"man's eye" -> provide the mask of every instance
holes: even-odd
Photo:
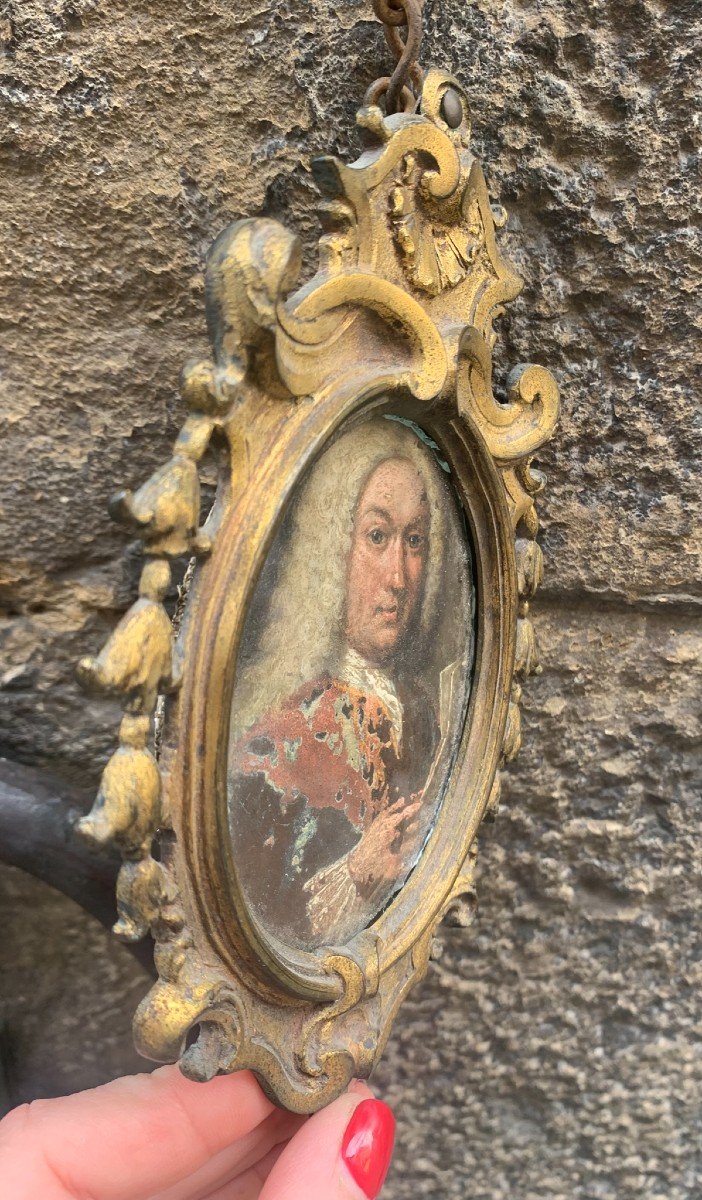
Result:
[[[377,528],[373,528],[368,534],[369,538],[374,545],[381,545],[385,539],[385,535],[383,531]]]
[[[407,541],[411,549],[417,549],[421,547],[423,543],[423,539],[422,535],[416,533],[408,535]]]

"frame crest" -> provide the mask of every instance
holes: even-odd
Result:
[[[496,230],[507,217],[491,207],[482,171],[471,153],[469,104],[457,80],[436,70],[427,73],[418,113],[388,116],[371,104],[357,114],[373,145],[351,166],[326,157],[313,165],[324,198],[318,269],[301,287],[298,239],[273,219],[246,219],[227,227],[211,249],[206,272],[207,319],[214,356],[185,367],[181,392],[190,412],[174,444],[173,457],[134,493],[122,492],[113,500],[113,514],[143,538],[145,557],[138,597],[98,657],[78,664],[83,683],[123,697],[118,747],[105,769],[94,808],[77,825],[78,835],[96,845],[117,844],[124,856],[117,887],[117,937],[135,941],[152,930],[159,977],[134,1016],[139,1051],[156,1061],[176,1061],[193,1080],[251,1067],[270,1096],[295,1112],[315,1111],[373,1068],[404,994],[426,972],[434,931],[447,913],[463,924],[470,916],[477,828],[499,806],[499,769],[519,751],[521,683],[538,665],[528,606],[543,574],[534,497],[544,484],[529,458],[553,433],[559,409],[554,378],[542,366],[518,365],[509,377],[506,401],[495,398],[491,380],[494,321],[522,285],[497,248]],[[472,536],[478,598],[476,656],[468,716],[442,808],[424,853],[406,884],[376,922],[342,947],[292,951],[258,927],[237,886],[227,854],[224,762],[237,649],[256,580],[288,501],[305,470],[346,419],[399,406],[435,439],[451,463]],[[214,435],[227,447],[215,505],[201,528],[198,465]],[[174,557],[197,556],[177,636],[163,606]],[[148,746],[159,694],[166,694],[159,761]],[[463,120],[452,129],[441,114],[448,90],[460,99]]]

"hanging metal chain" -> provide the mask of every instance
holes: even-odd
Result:
[[[391,76],[380,78],[369,88],[365,99],[367,104],[376,104],[384,95],[386,112],[413,111],[423,82],[423,73],[417,61],[422,37],[422,21],[424,0],[373,0],[373,6],[376,17],[383,23],[386,40],[396,59],[397,64]],[[400,31],[402,26],[407,27],[404,41]]]

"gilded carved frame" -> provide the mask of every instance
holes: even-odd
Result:
[[[400,1001],[426,969],[435,928],[461,896],[472,894],[475,834],[482,820],[498,806],[500,768],[520,747],[520,684],[536,666],[534,635],[527,612],[542,571],[534,497],[543,483],[529,458],[554,430],[559,403],[555,380],[542,366],[516,367],[505,403],[495,399],[490,381],[495,318],[520,289],[520,281],[500,255],[484,177],[469,148],[469,108],[459,83],[438,70],[427,74],[418,113],[386,116],[374,105],[358,113],[373,145],[351,166],[327,157],[314,165],[325,199],[318,271],[300,288],[297,239],[273,219],[242,220],[225,230],[211,250],[206,273],[207,309],[214,358],[185,368],[182,393],[190,411],[168,462],[138,490],[115,497],[115,515],[137,529],[146,547],[139,596],[97,659],[84,659],[78,668],[84,683],[124,697],[119,747],[107,764],[93,811],[79,823],[78,833],[94,843],[115,842],[122,850],[116,935],[131,941],[153,932],[159,977],[134,1017],[137,1046],[150,1059],[176,1061],[191,1079],[249,1067],[275,1099],[294,1111],[311,1112],[337,1096],[354,1076],[367,1076],[381,1051]],[[403,889],[374,923],[345,946],[293,952],[256,926],[233,876],[224,812],[224,762],[237,647],[260,568],[295,485],[335,431],[355,414],[393,409],[414,420],[438,443],[451,465],[472,535],[478,598],[477,645],[469,712],[443,805],[425,852]],[[198,463],[215,435],[227,449],[214,508],[201,529]],[[171,581],[170,559],[198,556],[177,637],[162,603]],[[160,693],[166,694],[158,761],[147,745]],[[453,129],[443,117],[442,101],[449,88],[461,98],[462,121]]]

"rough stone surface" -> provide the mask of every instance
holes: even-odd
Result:
[[[502,324],[502,369],[531,358],[555,369],[563,389],[563,418],[557,439],[542,457],[549,481],[541,506],[548,582],[534,605],[545,672],[525,689],[525,747],[508,777],[503,813],[481,838],[479,917],[472,929],[443,932],[443,955],[403,1010],[377,1080],[400,1114],[398,1153],[386,1195],[519,1200],[694,1200],[700,1190],[699,890],[700,513],[698,400],[700,256],[697,203],[699,8],[692,0],[476,0],[427,0],[425,60],[454,70],[473,98],[475,144],[493,192],[511,211],[502,242],[526,279],[525,291]],[[117,484],[135,485],[163,460],[180,417],[176,378],[184,358],[204,350],[202,263],[207,244],[231,218],[265,212],[300,229],[310,258],[316,227],[309,160],[319,152],[356,153],[353,112],[367,84],[386,69],[383,45],[366,0],[309,1],[13,0],[6,6],[0,142],[3,364],[0,583],[0,753],[85,783],[95,778],[115,739],[113,706],[86,702],[72,680],[75,658],[98,648],[133,593],[137,558],[107,518],[106,499]],[[3,1037],[11,1102],[88,1085],[137,1065],[129,1040],[130,1014],[145,982],[134,962],[71,904],[8,869],[0,891]]]

